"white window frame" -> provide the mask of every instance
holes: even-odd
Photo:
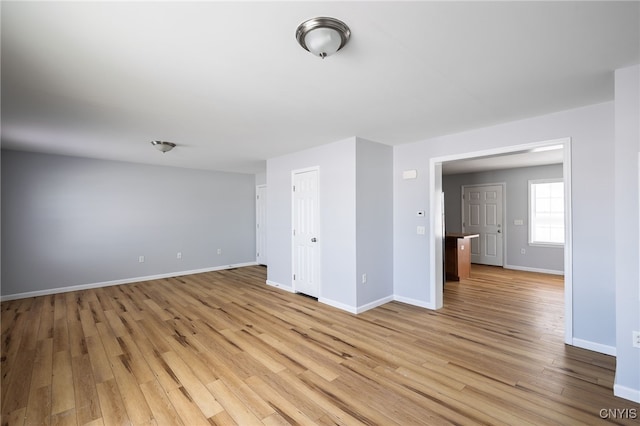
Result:
[[[532,186],[537,184],[554,183],[563,183],[563,204],[564,214],[566,215],[565,201],[566,195],[564,192],[564,182],[563,178],[553,178],[547,179],[528,180],[528,243],[530,246],[549,247],[564,247],[565,242],[560,243],[548,241],[533,241],[533,234],[534,236],[533,228],[535,223],[533,210],[534,208],[532,197]],[[563,241],[566,237],[564,228],[566,225],[565,220],[563,220]]]

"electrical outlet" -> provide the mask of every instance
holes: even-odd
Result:
[[[217,254],[219,255],[222,254],[222,249],[218,248],[217,250]]]
[[[139,256],[138,261],[140,263],[144,263],[145,261],[145,256]]]
[[[182,259],[182,254],[181,252],[177,252],[177,254],[176,258],[178,259]]]
[[[640,331],[633,331],[632,334],[633,341],[632,342],[633,347],[635,347],[640,348]]]
[[[523,248],[521,248],[520,253],[521,254],[523,255],[526,254],[526,250]]]
[[[364,273],[362,275],[362,282],[363,284],[367,282],[367,275],[368,274]]]

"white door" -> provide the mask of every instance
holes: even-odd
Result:
[[[266,185],[260,185],[256,187],[256,261],[258,264],[267,265],[267,249],[266,242],[267,218],[266,213],[267,191]]]
[[[471,238],[471,261],[474,263],[498,266],[503,266],[503,185],[488,185],[486,186],[463,186],[463,232],[468,233],[479,234],[479,238]]]
[[[310,171],[296,172],[293,176],[293,284],[294,291],[306,294],[315,297],[319,297],[319,242],[318,229],[319,221],[318,188],[318,170],[308,170]]]

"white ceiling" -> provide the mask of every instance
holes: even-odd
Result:
[[[265,159],[354,136],[393,145],[600,102],[613,100],[613,70],[640,62],[640,2],[336,2],[1,2],[2,70],[2,148],[196,168],[254,173],[264,171]],[[333,56],[321,61],[296,44],[295,31],[299,23],[314,16],[332,16],[349,24],[353,34],[348,46]],[[173,141],[179,147],[163,155],[148,143],[155,139]]]

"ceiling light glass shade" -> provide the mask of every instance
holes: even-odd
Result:
[[[176,144],[171,142],[163,141],[151,141],[151,143],[155,148],[164,153],[169,151],[176,147]]]
[[[329,56],[337,52],[341,44],[341,38],[339,33],[333,29],[325,28],[318,28],[307,33],[305,37],[305,44],[309,52],[310,52],[316,56],[324,57]]]
[[[306,50],[317,56],[324,58],[333,54],[340,50],[346,44],[350,37],[350,30],[347,25],[337,19],[325,17],[318,17],[306,21],[299,25],[296,32],[296,38],[299,44]]]

